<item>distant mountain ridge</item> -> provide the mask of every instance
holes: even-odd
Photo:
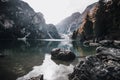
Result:
[[[60,31],[58,32],[63,33],[67,34],[72,33],[78,29],[81,24],[83,20],[86,16],[86,15],[93,6],[97,4],[98,3],[94,3],[90,5],[89,5],[82,14],[80,12],[76,12],[74,13],[70,16],[64,19],[59,23],[56,25],[56,28]]]
[[[79,24],[78,20],[81,15],[79,12],[75,12],[77,13],[74,13],[70,16],[66,18],[56,25],[57,30],[58,28],[59,33],[63,33],[67,34],[71,32],[72,32],[78,28],[78,22]]]

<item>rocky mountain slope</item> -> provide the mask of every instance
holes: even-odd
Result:
[[[60,38],[59,34],[58,34],[57,30],[54,25],[46,24],[45,21],[43,14],[39,12],[40,13],[37,13],[26,3],[20,0],[0,0],[0,39],[19,39],[24,38],[33,39],[37,39],[54,38]]]
[[[99,0],[99,2],[95,4],[93,4],[92,8],[90,8],[86,13],[88,14],[85,14],[85,16],[82,21],[82,23],[78,29],[74,32],[72,37],[75,39],[78,39],[82,41],[87,40],[95,40],[110,39],[120,39],[120,15],[119,17],[120,13],[120,0]]]
[[[68,33],[72,32],[78,28],[79,20],[79,19],[81,15],[79,12],[75,12],[77,13],[74,13],[70,16],[66,18],[56,25],[56,27],[60,33],[70,34]]]
[[[56,25],[56,26],[60,33],[64,33],[67,34],[72,33],[78,29],[80,24],[81,24],[83,20],[86,16],[86,15],[93,6],[97,4],[96,3],[89,5],[81,15],[80,12],[76,12],[74,13],[70,16],[66,18]]]

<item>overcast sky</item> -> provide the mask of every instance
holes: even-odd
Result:
[[[97,0],[22,0],[25,1],[37,12],[39,12],[43,13],[45,20],[46,18],[46,23],[51,23],[56,24],[58,23],[66,17],[71,15],[71,14],[75,12],[79,12],[82,13],[87,6],[93,3],[99,1]]]

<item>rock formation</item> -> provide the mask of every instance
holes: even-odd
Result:
[[[75,55],[73,52],[67,50],[63,50],[59,48],[56,48],[52,50],[51,53],[51,58],[54,59],[58,60],[69,61],[74,60],[76,56]]]
[[[96,50],[97,54],[95,55],[89,56],[88,55],[85,59],[80,61],[79,63],[74,69],[73,74],[72,72],[69,76],[69,80],[120,80],[120,49],[110,48],[102,47],[98,47]]]
[[[84,15],[87,15],[84,17],[82,22],[80,26],[77,31],[74,32],[72,37],[75,39],[78,39],[82,41],[87,40],[96,40],[100,41],[98,40],[109,39],[118,39],[119,41],[120,37],[120,16],[119,18],[120,12],[120,1],[118,0],[101,0],[97,3],[93,4],[93,6],[87,10],[87,12],[85,13],[88,13]]]
[[[55,30],[55,26],[52,26],[52,29],[51,26],[51,25],[46,24],[45,21],[43,14],[39,12],[40,13],[37,13],[26,3],[20,0],[0,0],[0,39],[22,39],[26,38],[31,39],[40,39],[51,38],[52,35],[52,38],[60,38],[60,37],[56,29]],[[49,33],[49,31],[53,31],[52,30],[54,27],[54,31],[51,33],[53,34]],[[49,26],[49,30],[48,28]],[[54,33],[54,37],[53,35]]]
[[[43,75],[40,75],[36,77],[33,77],[27,80],[44,80],[43,77]]]

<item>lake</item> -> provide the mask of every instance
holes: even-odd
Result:
[[[43,74],[45,80],[67,80],[67,75],[70,73],[72,73],[73,69],[74,66],[84,57],[88,55],[94,55],[95,53],[95,47],[85,47],[80,44],[79,41],[75,41],[65,40],[64,39],[58,40],[47,39],[45,40],[38,40],[20,41],[15,41],[1,40],[0,43],[0,54],[6,55],[2,57],[0,57],[0,80],[26,80],[32,77],[39,76],[37,75]],[[75,53],[75,55],[78,57],[73,61],[66,62],[62,61],[56,60],[51,60],[51,58],[50,51],[54,48],[60,48],[70,50]],[[81,58],[79,57],[83,57]]]

